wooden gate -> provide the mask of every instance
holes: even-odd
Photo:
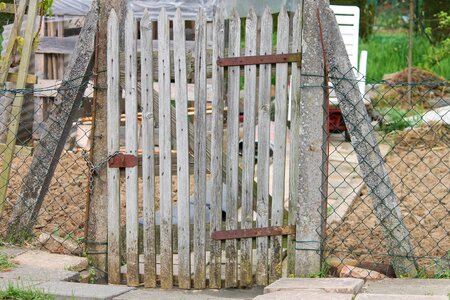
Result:
[[[154,24],[146,11],[140,21],[138,38],[138,22],[130,11],[126,17],[124,53],[119,48],[119,20],[112,10],[108,25],[108,150],[111,157],[108,170],[108,272],[110,283],[121,283],[121,272],[128,285],[135,286],[143,282],[146,287],[170,288],[175,284],[184,289],[195,288],[245,287],[254,284],[265,285],[283,276],[282,262],[287,249],[288,261],[287,274],[293,274],[295,247],[292,236],[295,232],[295,213],[298,195],[288,188],[296,187],[299,176],[291,176],[298,159],[290,147],[289,131],[299,132],[298,121],[287,126],[288,93],[293,104],[298,103],[300,74],[301,18],[299,10],[291,18],[283,7],[277,19],[277,33],[273,32],[273,17],[267,8],[259,18],[252,9],[244,20],[234,11],[226,21],[220,11],[216,13],[211,27],[201,10],[195,23],[195,42],[186,41],[185,23],[179,10],[171,22],[165,10],[161,10],[157,23],[157,41],[152,41]],[[291,120],[297,120],[298,105],[292,105]],[[241,22],[245,22],[245,35],[241,38]],[[194,93],[193,108],[189,99],[192,86]],[[121,114],[123,95],[125,112]],[[207,41],[207,36],[212,36],[212,41]],[[193,68],[193,78],[188,76]],[[121,139],[122,126],[125,133]]]

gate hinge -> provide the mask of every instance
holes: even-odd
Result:
[[[138,157],[134,155],[130,154],[128,154],[120,153],[110,158],[108,162],[109,167],[112,168],[129,168],[134,167],[138,165]]]
[[[259,228],[246,229],[228,230],[216,231],[212,233],[211,238],[214,240],[237,239],[244,238],[262,237],[266,236],[289,235],[295,235],[296,231],[295,225],[288,225],[286,226],[269,227]]]

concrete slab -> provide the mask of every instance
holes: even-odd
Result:
[[[45,282],[35,286],[35,288],[41,290],[45,293],[50,294],[54,296],[58,299],[71,299],[75,300],[82,299],[103,299],[101,300],[111,299],[122,294],[130,291],[135,288],[123,286],[105,285],[99,285],[89,284],[70,282],[54,282]]]
[[[0,291],[4,291],[5,290],[10,286],[27,289],[31,288],[40,283],[42,282],[37,281],[30,281],[18,279],[19,280],[13,279],[6,279],[0,278]]]
[[[0,272],[0,279],[11,280],[19,280],[19,279],[27,281],[79,281],[79,273],[70,271],[56,270],[47,269],[43,268],[19,266],[15,268],[8,272]]]
[[[329,293],[323,292],[296,291],[280,291],[258,296],[253,300],[287,300],[285,299],[294,300],[352,300],[353,296],[352,294]]]
[[[438,296],[430,295],[401,295],[381,294],[358,294],[355,299],[356,300],[448,300],[448,297],[443,295],[436,295]]]
[[[9,257],[14,258],[17,256],[22,254],[28,251],[28,249],[26,249],[15,247],[4,247],[0,248],[0,253],[4,253],[8,255]]]
[[[121,295],[114,298],[114,300],[132,300],[136,299],[143,300],[177,300],[181,299],[186,300],[212,300],[247,299],[251,299],[263,293],[263,287],[256,287],[251,289],[226,289],[214,290],[210,289],[204,290],[185,290],[175,289],[171,290],[153,289],[137,289]]]
[[[60,270],[81,271],[87,268],[88,262],[86,257],[70,256],[72,255],[53,254],[48,252],[37,250],[33,250],[22,254],[15,257],[13,261],[18,264],[22,266],[30,266],[36,268],[40,268],[52,270]]]
[[[378,281],[369,281],[363,286],[362,292],[372,294],[388,294],[411,295],[443,295],[447,296],[450,292],[450,279],[385,279]]]
[[[312,292],[320,292],[339,293],[356,294],[360,290],[364,283],[363,279],[347,278],[284,278],[276,281],[268,286],[264,288],[264,293],[270,293],[278,291],[295,290],[308,290]]]

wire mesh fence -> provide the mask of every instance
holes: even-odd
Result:
[[[32,235],[25,240],[18,240],[16,233],[11,230],[11,225],[16,219],[21,217],[16,204],[17,200],[24,191],[24,178],[30,172],[35,148],[41,139],[47,137],[56,139],[53,132],[45,127],[45,121],[55,113],[71,113],[56,109],[55,99],[59,85],[36,89],[32,88],[20,90],[4,88],[0,90],[0,135],[1,171],[0,182],[8,188],[0,213],[0,243],[5,244],[17,243],[40,248],[56,253],[75,254],[81,254],[84,250],[84,234],[86,219],[86,202],[88,190],[88,181],[89,171],[82,155],[83,151],[90,152],[90,134],[92,123],[90,116],[93,91],[91,83],[85,81],[87,87],[84,99],[73,124],[61,155],[58,160],[55,171],[44,200],[38,212],[37,220],[32,230]],[[20,112],[20,117],[14,114],[14,106],[18,105],[16,99],[23,96],[23,103],[17,107]],[[18,131],[14,134],[12,123],[18,120],[20,124]],[[13,150],[12,160],[8,159],[7,150]],[[8,167],[11,167],[8,175]]]
[[[375,137],[386,167],[398,204],[388,212],[394,215],[396,210],[400,211],[401,218],[407,230],[412,249],[409,259],[416,263],[418,277],[450,278],[450,240],[448,231],[450,227],[450,99],[449,82],[424,71],[413,69],[413,82],[407,83],[407,71],[392,74],[382,81],[368,84],[363,96],[370,118],[372,133]],[[383,225],[386,220],[377,218],[376,209],[383,209],[380,204],[373,200],[373,191],[366,186],[361,173],[359,160],[367,158],[357,156],[353,146],[361,141],[352,141],[340,110],[335,91],[331,87],[329,113],[329,147],[324,147],[324,151],[329,151],[328,162],[323,169],[328,179],[327,214],[324,218],[328,224],[324,241],[324,265],[331,276],[381,278],[385,276],[395,276],[392,264],[396,254],[389,250]],[[394,232],[387,232],[392,236]]]

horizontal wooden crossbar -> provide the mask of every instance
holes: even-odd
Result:
[[[296,227],[293,225],[289,225],[287,226],[271,227],[244,229],[230,230],[216,231],[212,233],[211,238],[214,240],[236,239],[245,238],[262,237],[267,236],[290,235],[295,235],[296,231]]]
[[[269,55],[249,56],[234,57],[220,58],[217,59],[217,65],[224,67],[227,66],[240,66],[247,65],[270,64],[282,63],[297,62],[301,62],[301,53],[290,53],[288,54],[273,54]]]

